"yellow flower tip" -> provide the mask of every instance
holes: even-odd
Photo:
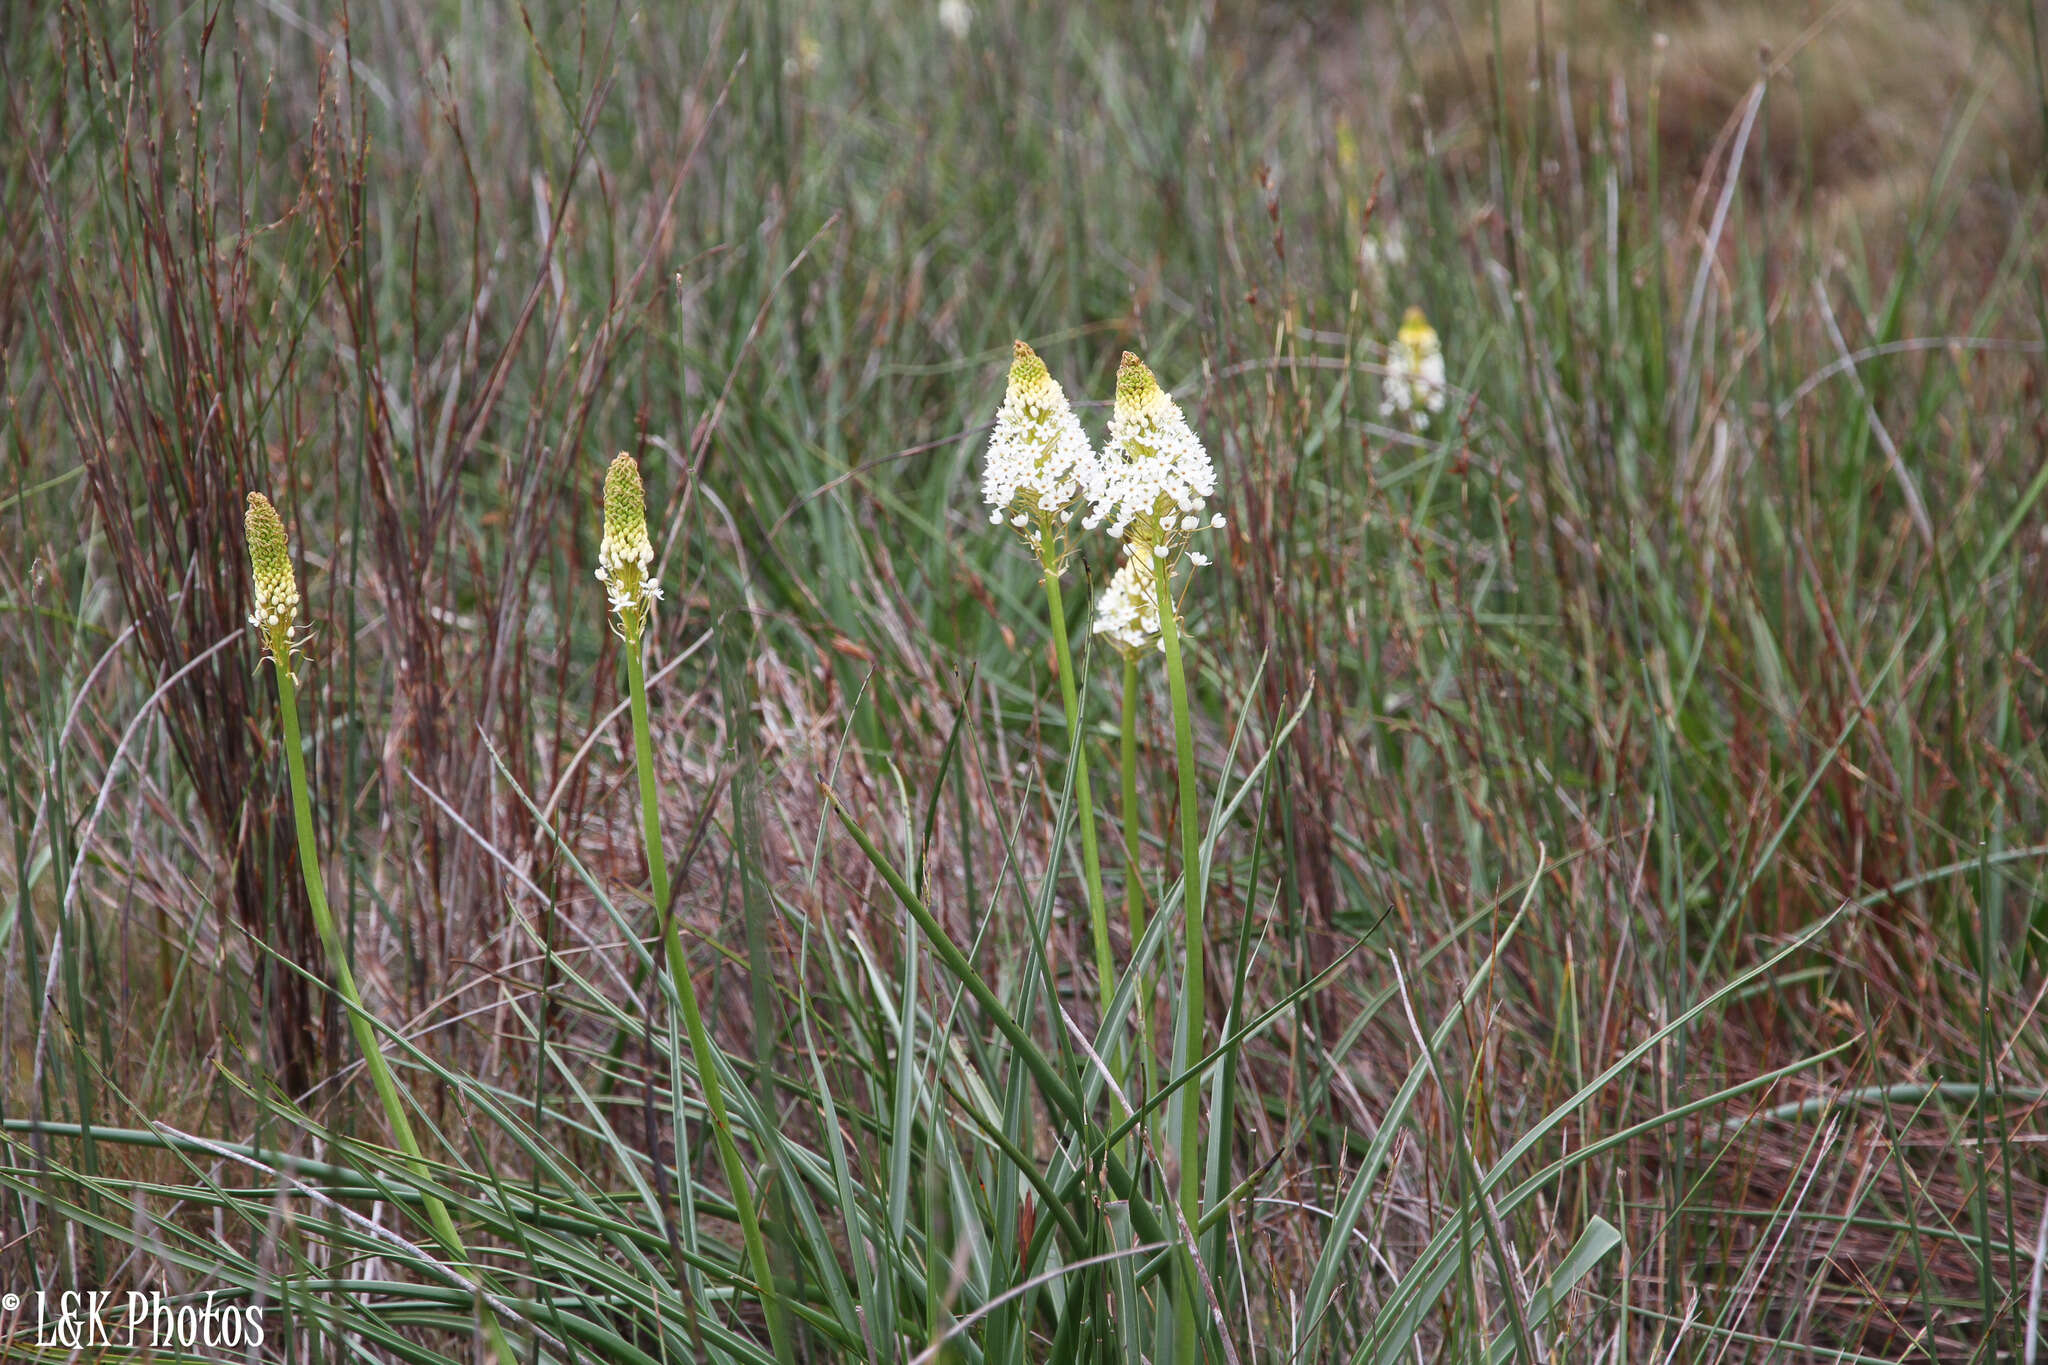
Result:
[[[1053,372],[1044,367],[1044,360],[1040,360],[1037,352],[1022,342],[1016,342],[1010,361],[1010,393],[1037,400],[1049,383],[1053,383]]]
[[[623,451],[611,462],[605,478],[603,494],[603,531],[596,577],[607,586],[611,610],[618,614],[630,632],[635,632],[654,602],[660,599],[659,587],[651,578],[654,556],[647,528],[644,486],[635,459]]]
[[[1413,350],[1424,350],[1438,341],[1437,335],[1420,306],[1411,306],[1405,312],[1397,337],[1397,341]]]
[[[262,633],[274,654],[286,647],[300,601],[283,523],[273,504],[261,492],[248,493],[245,527],[251,562],[254,608],[248,621]]]
[[[1155,376],[1140,358],[1127,350],[1122,356],[1116,386],[1116,404],[1121,408],[1135,407],[1148,402],[1159,390]]]

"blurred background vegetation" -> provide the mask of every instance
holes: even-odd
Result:
[[[1421,1247],[1475,1198],[1462,1143],[1483,1168],[1643,1040],[1671,1031],[1515,1165],[1595,1154],[1503,1217],[1533,1279],[1598,1215],[1626,1240],[1542,1331],[1561,1359],[2016,1360],[2038,1311],[2048,993],[2048,566],[2043,7],[2024,2],[956,5],[49,4],[0,24],[0,442],[0,823],[0,1283],[99,1282],[197,1216],[166,1191],[219,1180],[159,1146],[82,1141],[49,1125],[168,1126],[306,1157],[375,1128],[299,894],[268,682],[252,671],[241,495],[267,489],[286,516],[314,633],[301,687],[329,883],[368,996],[401,1032],[452,1183],[541,1180],[543,1149],[610,1191],[677,1156],[664,1069],[590,1002],[635,999],[619,941],[649,933],[615,643],[594,578],[601,470],[618,449],[641,459],[668,596],[651,659],[679,903],[721,1042],[795,1142],[849,1132],[845,1193],[890,1212],[921,1307],[866,1356],[909,1359],[938,1322],[969,1197],[942,1184],[975,1136],[944,1076],[1005,1074],[943,975],[918,972],[888,890],[823,812],[822,779],[923,882],[933,909],[1006,992],[1036,969],[1074,1012],[1093,1010],[1076,876],[1034,920],[1038,877],[1075,856],[1055,834],[1066,734],[1030,562],[988,527],[973,484],[1013,337],[1030,339],[1099,429],[1120,350],[1143,353],[1217,457],[1230,535],[1189,601],[1207,793],[1271,755],[1214,871],[1211,1029],[1326,978],[1249,1042],[1218,1127],[1231,1135],[1230,1298],[1246,1359],[1287,1360],[1330,1219],[1382,1123],[1400,1119],[1313,1358],[1351,1358]],[[1441,331],[1454,398],[1420,436],[1379,417],[1384,346],[1410,303]],[[1480,1359],[1511,1317],[1485,1264],[1419,1319],[1413,1359]],[[855,1243],[853,1212],[811,1189],[825,1231],[770,1212],[800,1278]],[[1400,960],[1444,1078],[1395,1103],[1420,1054],[1389,980]],[[249,1280],[273,1270],[251,1194],[245,1228],[210,1234]],[[1162,693],[1140,736],[1148,764],[1171,765]],[[1530,913],[1476,999],[1464,995],[1525,900]],[[390,1359],[456,1330],[422,1307]],[[923,1007],[914,1090],[891,1030]],[[689,1185],[717,1223],[717,1172],[695,1151]],[[1046,1359],[1032,1326],[972,1349]],[[477,1087],[533,1110],[529,1129],[486,1113]],[[1016,1212],[988,1206],[976,1246],[1002,1245]],[[1080,738],[1108,771],[1113,710]],[[1843,906],[1809,947],[1743,977]],[[1694,1100],[1791,1068],[1727,1104]]]

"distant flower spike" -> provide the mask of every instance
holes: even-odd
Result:
[[[1216,494],[1215,467],[1179,408],[1140,359],[1126,351],[1119,370],[1115,403],[1086,527],[1107,526],[1110,534],[1124,540],[1127,555],[1149,558],[1170,570],[1197,531],[1223,527],[1223,516],[1206,514],[1207,501]],[[1190,561],[1206,565],[1208,557],[1189,551]]]
[[[267,655],[285,668],[300,643],[293,637],[300,600],[283,523],[273,504],[261,492],[249,492],[244,524],[252,569],[253,609],[247,621],[260,632]]]
[[[1157,581],[1151,560],[1144,556],[1129,556],[1124,559],[1097,600],[1092,630],[1129,659],[1162,650],[1161,617],[1156,585]]]
[[[1419,307],[1409,307],[1390,351],[1381,416],[1386,417],[1403,416],[1414,431],[1424,430],[1433,415],[1443,412],[1447,394],[1444,362],[1440,338]]]
[[[654,551],[647,531],[644,489],[636,461],[629,454],[621,453],[611,462],[604,484],[604,525],[596,577],[607,586],[610,610],[619,618],[620,634],[630,642],[637,641],[653,605],[661,599],[660,587],[652,574]]]
[[[1010,525],[1043,563],[1056,572],[1064,564],[1066,523],[1073,507],[1081,501],[1094,477],[1097,462],[1091,446],[1062,389],[1033,349],[1020,340],[1015,342],[1007,389],[987,451],[981,488],[994,525]]]

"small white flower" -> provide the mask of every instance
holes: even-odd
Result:
[[[1409,307],[1388,357],[1388,372],[1384,381],[1384,396],[1380,411],[1383,417],[1404,416],[1412,429],[1419,432],[1427,426],[1432,415],[1443,412],[1447,394],[1445,368],[1440,339],[1420,308]]]
[[[1128,657],[1164,648],[1160,638],[1161,619],[1157,597],[1156,576],[1143,558],[1127,556],[1097,600],[1091,633],[1101,637]]]
[[[954,41],[964,41],[970,32],[974,17],[972,6],[965,0],[940,0],[937,9],[938,24]]]

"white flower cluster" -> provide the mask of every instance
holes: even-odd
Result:
[[[1029,346],[1018,340],[1005,396],[987,452],[982,488],[992,524],[1010,524],[1038,551],[1046,534],[1064,523],[1069,512],[1095,480],[1095,454],[1060,385]]]
[[[623,546],[608,540],[600,547],[600,563],[596,573],[598,580],[606,585],[610,611],[622,615],[632,611],[643,614],[663,596],[659,583],[652,577],[653,553],[651,544],[645,543],[636,548]]]
[[[1090,505],[1082,525],[1090,530],[1103,527],[1122,542],[1124,559],[1098,600],[1091,630],[1129,658],[1162,647],[1160,590],[1183,558],[1195,566],[1211,563],[1207,555],[1187,548],[1197,531],[1223,528],[1225,517],[1206,510],[1216,491],[1216,473],[1209,456],[1179,408],[1140,359],[1127,352],[1122,358],[1107,443],[1098,457],[1060,387],[1031,348],[1019,340],[983,473],[983,495],[993,524],[1011,526],[1025,540],[1048,572],[1057,575],[1067,559],[1066,522],[1071,509],[1084,498]]]
[[[1091,492],[1092,507],[1083,525],[1091,529],[1106,524],[1110,534],[1124,540],[1127,553],[1148,553],[1157,560],[1170,562],[1182,551],[1191,535],[1203,527],[1222,528],[1222,515],[1204,516],[1207,500],[1215,495],[1215,467],[1174,400],[1159,387],[1151,371],[1134,355],[1126,351],[1120,367],[1115,405],[1097,482]],[[1189,559],[1198,565],[1210,562],[1204,554],[1188,552]]]
[[[1128,556],[1120,565],[1097,601],[1091,631],[1128,657],[1163,649],[1156,574],[1145,556]]]
[[[295,584],[288,582],[280,586],[268,587],[258,580],[253,610],[247,617],[247,623],[266,637],[279,632],[289,634],[294,626],[299,603],[299,599]]]
[[[1384,381],[1384,396],[1380,411],[1383,417],[1404,416],[1412,429],[1419,432],[1427,426],[1432,415],[1443,412],[1447,393],[1444,361],[1439,336],[1419,308],[1409,307],[1389,353],[1388,372]]]

